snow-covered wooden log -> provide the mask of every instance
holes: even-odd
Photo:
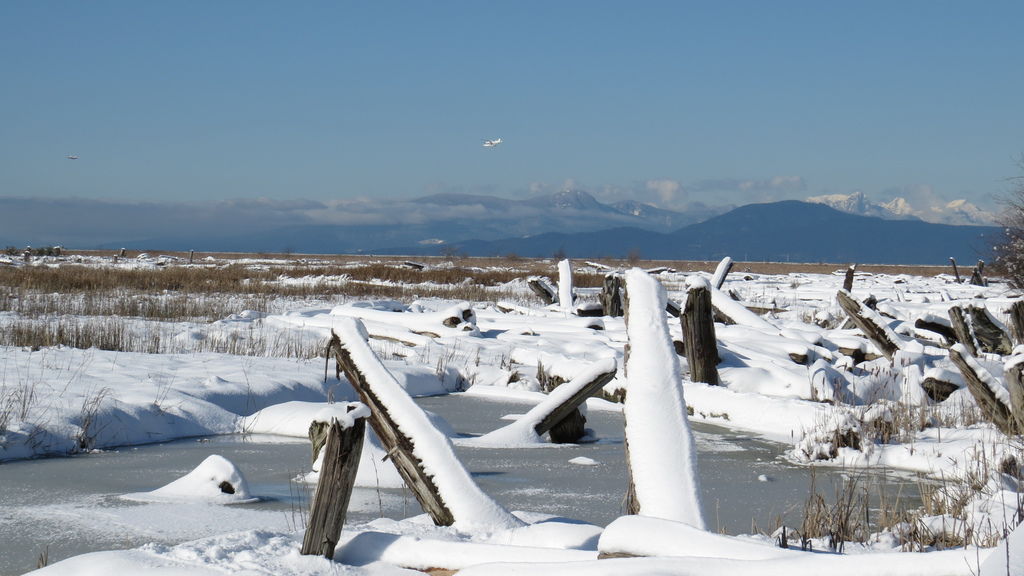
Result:
[[[512,423],[470,441],[474,445],[513,445],[538,441],[546,433],[550,433],[552,443],[574,442],[582,438],[582,430],[577,434],[561,435],[555,430],[567,419],[583,418],[579,411],[579,406],[614,378],[617,370],[617,364],[613,358],[606,358],[596,362],[567,382],[562,383],[551,391],[545,400]]]
[[[932,332],[941,336],[946,342],[945,346],[949,346],[958,341],[955,333],[949,321],[941,317],[930,314],[927,314],[916,319],[914,324],[915,328]]]
[[[730,257],[726,256],[720,262],[716,268],[711,281],[711,286],[716,290],[721,290],[727,275],[731,270],[733,266],[733,261]]]
[[[334,347],[335,357],[349,381],[371,411],[370,424],[405,483],[412,491],[423,509],[437,525],[452,525],[461,530],[494,530],[521,526],[522,522],[481,491],[457,457],[448,437],[434,427],[427,416],[384,366],[368,345],[368,336],[361,322],[353,318],[346,318],[335,323],[339,345]]]
[[[342,422],[335,418],[326,426],[326,443],[323,449],[323,462],[313,499],[301,550],[302,555],[321,555],[332,560],[346,518],[348,506],[359,464],[365,432],[365,418],[370,415],[367,407],[361,404],[349,404],[349,418]],[[311,436],[315,430],[311,427]]]
[[[846,290],[840,290],[837,294],[837,298],[840,305],[859,330],[875,344],[887,359],[892,360],[895,353],[901,349],[901,341],[879,314],[854,298]]]
[[[716,365],[721,361],[717,349],[717,340],[715,334],[711,293],[707,280],[699,276],[690,276],[687,280],[687,293],[680,318],[686,358],[690,369],[690,379],[695,382],[702,382],[714,385],[720,384]]]
[[[621,276],[617,274],[607,274],[604,278],[600,300],[604,315],[611,317],[618,317],[623,315],[623,311],[621,294],[622,280]]]
[[[557,298],[557,294],[553,286],[551,286],[550,282],[547,278],[539,277],[531,277],[527,279],[527,285],[531,291],[541,299],[545,305],[550,305],[555,303]]]
[[[778,334],[779,330],[765,319],[722,291],[711,288],[710,293],[715,317],[723,323],[740,325],[752,328],[771,334]]]
[[[629,348],[626,363],[628,390],[624,403],[625,436],[629,481],[626,500],[627,513],[675,520],[702,529],[706,528],[702,512],[695,443],[687,418],[687,410],[679,373],[679,363],[672,342],[664,312],[666,300],[664,288],[655,279],[639,269],[634,268],[626,273],[627,295],[627,333]]]
[[[1012,409],[1009,392],[986,370],[981,366],[962,343],[958,343],[950,349],[950,358],[960,371],[966,381],[968,389],[978,404],[984,417],[993,423],[999,430],[1008,435],[1018,434],[1022,431]]]

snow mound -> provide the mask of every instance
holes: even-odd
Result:
[[[252,496],[245,479],[240,470],[230,461],[220,455],[210,455],[190,473],[158,489],[148,492],[123,495],[124,499],[140,501],[191,501],[198,500],[221,504],[234,504],[255,502],[259,499]]]

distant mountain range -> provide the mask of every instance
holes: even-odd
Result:
[[[964,262],[983,257],[1001,229],[990,226],[956,226],[928,222],[905,201],[875,204],[859,193],[811,198],[812,202],[789,201],[678,212],[632,201],[604,204],[585,191],[569,190],[519,200],[480,195],[441,194],[406,200],[344,200],[339,202],[238,200],[203,205],[135,204],[77,200],[0,199],[0,245],[64,245],[70,247],[157,251],[334,253],[509,255],[545,258],[557,253],[579,258],[635,256],[648,259],[715,259],[728,255],[737,260],[933,264],[944,264],[951,255]],[[974,221],[979,210],[960,200],[937,212]]]
[[[444,246],[399,247],[382,252],[400,254],[462,253],[473,256],[516,255],[528,257],[546,257],[556,253],[579,258],[626,258],[632,256],[650,259],[706,260],[728,256],[741,261],[771,261],[900,264],[945,264],[951,256],[962,262],[988,258],[989,246],[1002,233],[1000,228],[988,226],[958,226],[930,223],[919,220],[891,220],[845,213],[821,204],[796,201],[746,205],[719,216],[667,233],[631,228],[621,228],[585,233],[551,233],[492,241],[466,241]]]
[[[890,219],[919,219],[927,222],[958,225],[993,225],[996,218],[992,213],[982,210],[965,199],[954,200],[947,203],[923,208],[916,208],[905,198],[897,197],[886,203],[876,203],[868,199],[863,192],[858,191],[847,195],[839,194],[817,196],[807,198],[807,202],[823,204],[847,213]]]

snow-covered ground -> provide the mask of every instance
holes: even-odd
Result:
[[[0,347],[0,461],[63,455],[196,436],[255,433],[305,437],[310,420],[326,418],[357,397],[346,381],[325,370],[324,359],[265,355],[243,356],[211,350],[209,343],[255,340],[321,349],[332,331],[364,331],[388,376],[412,396],[465,392],[537,404],[540,390],[606,366],[619,366],[619,374],[603,388],[609,398],[625,395],[630,441],[642,494],[652,478],[669,512],[640,510],[647,523],[622,518],[606,528],[553,517],[544,510],[514,511],[515,519],[435,528],[425,515],[346,526],[334,561],[298,555],[303,533],[262,526],[176,545],[153,544],[125,551],[98,552],[60,561],[39,573],[70,574],[116,573],[389,574],[439,567],[477,573],[764,573],[1006,574],[1006,555],[974,544],[993,545],[1019,522],[1021,444],[982,419],[940,336],[914,326],[917,319],[947,318],[950,306],[983,306],[1003,325],[1018,293],[994,281],[988,288],[956,283],[953,278],[857,274],[852,292],[855,299],[877,298],[877,312],[902,346],[892,363],[855,328],[844,327],[845,316],[835,299],[845,273],[762,275],[734,270],[712,301],[733,323],[718,323],[721,387],[688,381],[686,358],[663,355],[681,335],[679,320],[662,313],[642,271],[630,272],[632,326],[619,317],[576,317],[568,305],[542,306],[521,280],[501,288],[517,297],[499,302],[296,299],[270,314],[242,310],[213,323],[126,320],[135,332],[156,332],[175,349],[159,354],[50,347]],[[667,494],[654,455],[662,454],[669,473],[691,474],[692,439],[662,433],[671,428],[687,434],[685,411],[691,421],[709,422],[787,445],[787,460],[810,466],[899,469],[943,481],[944,502],[834,553],[824,539],[811,540],[814,552],[803,552],[792,535],[789,550],[767,535],[721,536],[702,531],[704,520],[679,509],[700,504],[697,482],[680,482],[678,495]],[[174,483],[124,495],[132,501],[207,501],[206,510],[249,498],[243,471],[215,458]],[[519,425],[481,439],[464,437],[432,417],[441,442],[480,443],[510,451],[547,441]],[[365,446],[358,484],[399,486],[402,482],[373,437]],[[675,303],[684,299],[687,286],[703,284],[671,270],[652,274]],[[1000,386],[1008,357],[981,353],[975,362]],[[957,388],[942,402],[929,398],[921,384],[931,377],[950,382]],[[24,321],[60,321],[0,311],[0,330]],[[599,289],[576,287],[577,304],[596,301]],[[1019,528],[1009,540],[1011,562],[1021,563]],[[620,410],[619,403],[590,402],[590,409]],[[598,555],[640,554],[651,558],[598,559]],[[300,270],[279,282],[303,282]],[[901,548],[932,550],[922,554],[898,553]],[[0,462],[0,488],[10,490]],[[569,266],[551,263],[552,276]],[[226,481],[235,494],[215,490]],[[304,477],[315,482],[317,464]]]

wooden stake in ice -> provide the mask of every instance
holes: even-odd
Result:
[[[312,436],[321,434],[320,429],[326,426],[326,444],[323,449],[323,462],[320,472],[320,476],[312,502],[310,515],[301,550],[302,555],[321,555],[332,560],[346,517],[347,509],[357,473],[365,433],[365,417],[369,414],[364,405],[354,404],[349,406],[350,412],[361,409],[361,413],[345,426],[335,417],[329,424],[314,422],[310,429],[311,440],[318,441]]]

